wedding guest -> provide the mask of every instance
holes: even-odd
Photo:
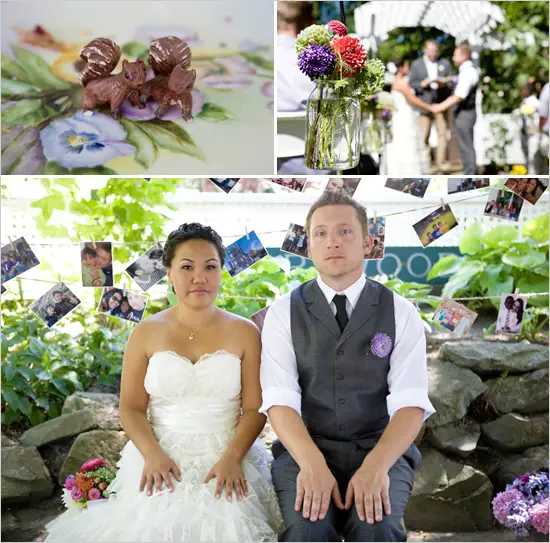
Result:
[[[527,180],[527,181],[523,190],[520,194],[521,197],[533,205],[536,204],[539,199],[547,188],[540,179],[535,178],[531,178]]]
[[[549,118],[550,96],[550,84],[547,82],[542,89],[539,98],[540,102],[539,111],[539,142],[534,161],[534,173],[542,175],[548,175],[549,171]]]

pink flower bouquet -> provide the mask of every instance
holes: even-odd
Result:
[[[71,508],[82,509],[87,508],[89,501],[108,499],[109,495],[108,488],[109,484],[114,480],[115,474],[105,467],[103,460],[97,458],[85,462],[81,467],[80,471],[73,475],[69,475],[65,481],[63,491],[63,502],[68,509]]]

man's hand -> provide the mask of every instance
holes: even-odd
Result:
[[[432,112],[433,114],[437,114],[442,112],[446,110],[444,109],[446,108],[442,107],[442,104],[435,104],[433,105],[432,106]]]
[[[372,462],[369,461],[367,457],[360,468],[356,472],[351,479],[347,488],[345,508],[349,509],[355,500],[357,512],[361,521],[366,521],[370,524],[383,521],[383,512],[390,516],[391,512],[389,493],[389,487],[390,481],[387,471]]]
[[[431,83],[431,82],[430,78],[425,78],[421,83],[421,87],[423,88],[427,88]]]
[[[337,482],[325,462],[317,466],[301,469],[297,477],[297,486],[295,507],[295,511],[299,511],[303,508],[303,518],[308,518],[313,522],[324,519],[327,513],[332,498],[336,506],[341,509],[344,509]]]

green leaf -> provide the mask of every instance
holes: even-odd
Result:
[[[548,281],[547,277],[537,276],[533,274],[529,274],[526,276],[521,278],[518,282],[516,286],[522,292],[527,293],[548,292]],[[533,296],[528,298],[528,304],[533,306],[548,307],[548,302],[549,298],[547,294],[544,296]]]
[[[2,366],[4,370],[5,377],[7,381],[10,381],[17,372],[16,368],[8,364],[3,364]]]
[[[547,213],[545,213],[531,219],[524,224],[522,231],[523,236],[529,237],[541,243],[549,241],[549,217]]]
[[[18,406],[21,412],[22,412],[26,415],[30,417],[32,409],[32,405],[28,399],[24,396],[20,394],[20,395],[17,396],[18,402]]]
[[[137,162],[147,169],[151,167],[158,157],[158,149],[153,140],[147,133],[140,128],[138,123],[125,118],[121,118],[120,121],[127,132],[127,142],[136,147],[136,153],[135,158]]]
[[[528,270],[542,265],[547,262],[546,257],[543,253],[532,250],[526,254],[521,254],[511,250],[502,256],[502,262],[511,266]]]
[[[37,91],[36,87],[24,82],[12,79],[4,78],[0,78],[0,87],[1,95],[7,97],[11,97],[16,98],[22,94],[26,93],[35,92]]]
[[[44,175],[115,175],[118,173],[114,170],[103,166],[99,166],[91,168],[85,168],[67,169],[53,161],[49,161],[46,165],[43,172]]]
[[[197,115],[197,118],[209,121],[216,121],[214,122],[233,120],[235,119],[235,115],[224,108],[218,105],[208,102],[204,104],[202,111]]]
[[[35,100],[22,100],[3,112],[1,117],[2,123],[8,126],[12,126],[19,123],[19,119],[37,111],[42,107],[41,101],[37,99]]]
[[[18,409],[18,395],[10,388],[3,386],[2,389],[2,396],[6,402],[9,406],[15,409]]]
[[[268,71],[273,72],[274,68],[274,62],[270,60],[266,59],[262,56],[256,53],[246,52],[242,52],[239,54],[248,61],[258,67],[264,70]]]
[[[58,209],[61,210],[65,208],[65,202],[59,193],[57,193],[45,197],[32,203],[31,206],[42,210],[43,216],[47,223],[50,219],[54,210]]]
[[[482,235],[483,237],[483,229],[480,222],[476,221],[467,227],[459,242],[459,249],[462,254],[473,255],[479,253],[483,248]]]
[[[40,89],[67,89],[71,86],[67,81],[57,78],[53,73],[47,62],[38,55],[16,45],[12,45],[12,49],[15,56],[28,76],[29,82]]]
[[[171,151],[176,153],[180,153],[197,158],[205,162],[205,157],[197,147],[195,143],[186,130],[174,122],[170,121],[153,120],[140,122],[140,128],[148,134],[157,146]]]
[[[52,383],[63,395],[68,396],[72,393],[71,392],[65,381],[62,379],[52,379]]]
[[[449,280],[445,285],[443,289],[443,297],[451,297],[459,290],[467,286],[471,283],[472,279],[482,272],[485,266],[485,262],[474,260],[472,261],[465,261],[461,264],[460,268]]]
[[[518,231],[515,226],[507,225],[500,225],[493,228],[486,233],[483,237],[483,243],[491,248],[499,248],[500,242],[505,241],[513,241],[517,239],[518,235]]]
[[[11,58],[6,55],[1,55],[1,72],[3,77],[8,78],[12,78],[19,81],[27,83],[31,83],[30,79],[28,75],[20,64],[15,60]]]
[[[121,49],[123,54],[129,57],[134,58],[146,57],[148,55],[149,49],[146,45],[140,42],[136,41],[129,41],[124,44]]]
[[[450,275],[456,272],[459,268],[460,262],[463,260],[457,255],[448,255],[441,258],[433,265],[428,274],[427,280],[431,280],[443,276]]]

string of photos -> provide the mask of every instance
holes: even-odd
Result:
[[[162,262],[163,249],[160,241],[154,236],[152,245],[124,270],[142,291],[138,292],[114,284],[112,248],[118,244],[136,244],[145,245],[148,241],[130,242],[96,241],[92,236],[89,241],[74,243],[41,243],[35,245],[50,246],[80,246],[82,287],[103,289],[97,312],[138,324],[143,318],[149,297],[145,294],[167,275]],[[512,334],[521,333],[527,300],[530,296],[543,296],[549,293],[520,293],[517,288],[513,293],[487,297],[442,298],[432,320],[450,331],[458,334],[467,332],[477,317],[476,313],[457,301],[501,299],[499,314],[497,321],[497,332]],[[432,205],[390,213],[378,217],[375,210],[368,219],[368,236],[365,260],[383,260],[385,251],[386,218],[393,216],[426,209],[434,209],[412,226],[424,248],[458,226],[458,222],[449,204],[442,198],[435,210]],[[308,259],[308,240],[304,224],[289,223],[288,229],[257,233],[245,226],[245,235],[225,236],[223,238],[239,238],[227,246],[225,266],[230,276],[234,277],[269,255],[258,235],[284,233],[281,251]],[[534,206],[548,186],[548,179],[533,178],[525,180],[509,179],[502,188],[491,188],[485,206],[484,214],[517,223],[524,201]],[[59,275],[57,281],[21,278],[55,284],[29,306],[30,310],[50,328],[80,305],[81,301]],[[5,290],[4,283],[41,264],[24,237],[2,244],[1,252],[2,294]],[[388,178],[385,187],[422,199],[430,183],[431,178]],[[489,178],[448,179],[450,194],[490,187]],[[353,198],[361,179],[334,178],[328,180],[324,190],[344,193]],[[306,179],[275,178],[270,181],[296,191],[303,191],[307,183]],[[239,179],[210,179],[214,184],[228,193],[235,187]],[[268,307],[266,306],[250,318],[261,327]],[[234,298],[261,300],[269,302],[269,298],[236,296]],[[484,196],[479,194],[455,201],[464,201]],[[536,197],[526,198],[525,190]]]

